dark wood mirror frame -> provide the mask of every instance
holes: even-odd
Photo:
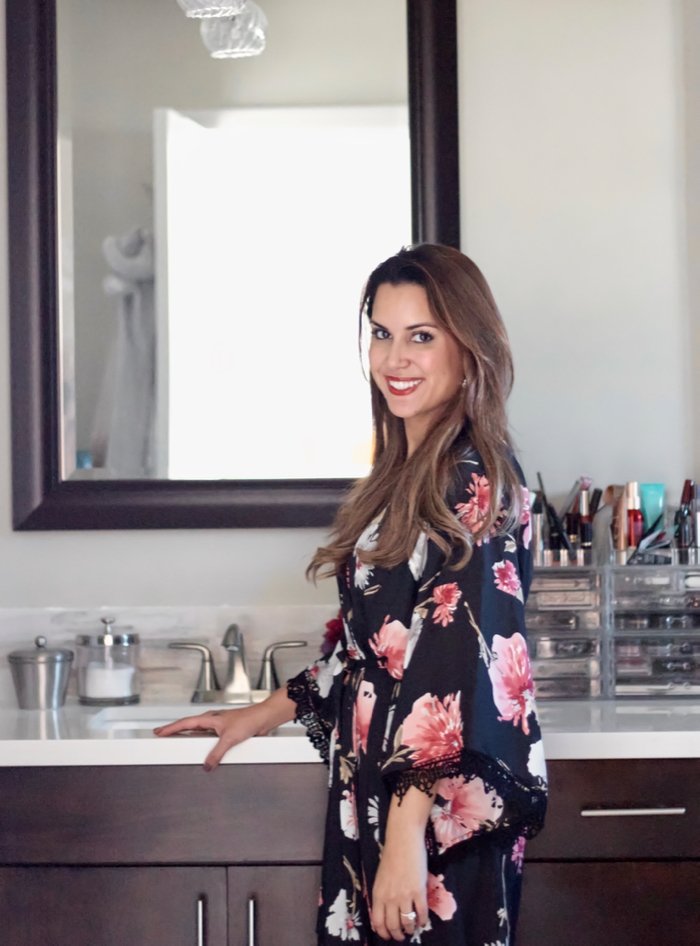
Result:
[[[122,480],[66,481],[60,475],[60,399],[56,213],[56,73],[55,0],[6,0],[10,306],[13,496],[13,529],[18,530],[63,530],[159,528],[317,527],[328,526],[350,481],[340,479],[241,481]],[[456,0],[407,0],[409,95],[411,151],[413,242],[438,242],[459,246],[459,203]]]

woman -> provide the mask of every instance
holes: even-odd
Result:
[[[513,946],[525,839],[540,830],[546,806],[545,768],[525,638],[524,605],[530,578],[528,494],[510,444],[504,405],[512,384],[512,362],[505,330],[488,286],[475,264],[454,248],[426,244],[403,250],[376,267],[365,288],[360,319],[368,319],[371,336],[369,355],[376,448],[371,474],[357,484],[338,514],[330,544],[317,550],[308,574],[336,574],[345,631],[333,654],[316,662],[263,703],[246,709],[189,718],[159,730],[164,736],[194,726],[216,730],[220,738],[204,765],[213,768],[230,747],[296,716],[331,767],[318,938],[319,945],[351,941],[368,945],[391,939],[433,946]]]

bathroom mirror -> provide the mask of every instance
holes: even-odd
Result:
[[[227,417],[210,417],[226,396],[226,358],[217,363],[215,347],[204,356],[204,371],[223,381],[219,392],[193,409],[194,396],[187,396],[194,431],[208,428],[207,439],[180,452],[186,463],[172,463],[173,450],[148,470],[114,464],[110,470],[90,455],[84,469],[76,469],[75,390],[71,383],[76,343],[75,297],[80,294],[80,266],[105,236],[113,242],[102,250],[109,264],[118,249],[128,264],[139,261],[137,242],[151,229],[145,215],[111,234],[104,222],[86,239],[87,221],[97,216],[97,201],[86,190],[79,199],[80,174],[87,150],[71,135],[71,119],[81,110],[65,89],[85,90],[82,108],[100,113],[100,82],[88,83],[86,73],[70,76],[101,58],[98,36],[85,61],[69,52],[76,23],[83,28],[94,3],[7,0],[8,150],[10,237],[14,528],[21,529],[313,526],[328,525],[345,488],[358,472],[302,466],[278,469],[272,449],[268,466],[250,463],[245,471],[227,475],[227,467],[202,465],[222,439],[240,442],[243,453],[258,459],[276,436],[269,419],[255,414],[260,397],[251,397],[239,411],[249,425],[237,434],[235,408],[230,408],[230,430],[220,433]],[[243,97],[235,109],[204,108],[208,103],[194,93],[174,102],[161,90],[162,107],[148,109],[153,118],[153,169],[139,183],[142,204],[155,203],[155,267],[162,264],[163,248],[178,238],[179,257],[173,254],[168,271],[174,279],[192,264],[201,239],[182,246],[180,235],[210,230],[203,218],[192,219],[162,196],[183,193],[190,176],[194,182],[190,205],[220,205],[233,187],[228,180],[206,191],[206,201],[197,199],[230,162],[215,165],[200,140],[234,135],[234,157],[257,136],[274,152],[284,148],[284,139],[268,137],[285,124],[307,134],[299,152],[324,156],[316,171],[328,170],[321,195],[309,193],[308,205],[352,206],[353,199],[341,156],[363,133],[391,135],[401,118],[401,104],[381,109],[359,91],[357,98],[311,108],[279,102],[278,94],[269,88],[254,101]],[[459,244],[459,216],[456,87],[456,17],[454,0],[410,0],[404,5],[395,0],[402,13],[402,32],[395,41],[406,48],[408,142],[406,188],[411,192],[405,227],[411,239]],[[153,0],[147,4],[109,4],[102,41],[118,32],[109,18],[127,18],[136,58],[140,41],[150,55],[174,54],[171,39],[158,43],[139,30],[138,12],[164,2],[161,23],[172,13],[185,43],[199,39],[199,25],[185,19],[174,0]],[[262,221],[258,246],[265,248],[270,273],[284,272],[273,255],[293,243],[296,230],[271,219],[265,196],[277,208],[289,186],[274,189],[279,173],[250,181],[244,163],[236,171],[252,184],[239,193],[259,191]],[[294,352],[294,370],[300,377],[310,375],[324,348],[324,340],[277,333],[276,341]],[[280,451],[290,454],[295,440],[319,439],[317,417],[294,417],[294,437],[286,444],[290,420],[279,426]],[[123,272],[105,267],[104,286],[118,305],[134,306],[133,294],[124,301]],[[180,337],[178,371],[195,379],[191,332]],[[197,306],[197,299],[180,324],[201,326],[200,335],[210,334],[205,320],[213,305]],[[179,151],[169,163],[173,140],[198,149],[196,163],[183,164]],[[256,75],[252,61],[234,60],[240,84]],[[344,318],[353,326],[357,285],[351,299],[344,298]],[[263,355],[251,341],[241,345],[254,364]],[[210,258],[228,236],[225,225],[206,255]],[[173,298],[182,302],[188,288],[173,282]],[[110,151],[135,152],[128,137]],[[158,363],[161,383],[176,362]],[[228,275],[225,252],[217,257],[219,274]],[[385,148],[373,138],[358,153]],[[87,395],[87,403],[100,401],[100,384]],[[299,324],[300,299],[294,302],[291,322]],[[212,298],[220,298],[227,287],[224,277]],[[69,19],[65,11],[82,9],[85,16]],[[132,101],[138,99],[138,83],[131,78]],[[106,155],[105,138],[91,152]],[[313,231],[304,240],[313,259]],[[245,318],[234,327],[245,338]],[[313,24],[301,30],[312,42]],[[331,137],[341,142],[338,151],[330,150]],[[261,164],[253,152],[248,169]],[[213,68],[202,46],[202,63]],[[275,46],[271,38],[260,62]],[[136,384],[121,387],[131,394]]]

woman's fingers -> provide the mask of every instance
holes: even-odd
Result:
[[[256,730],[257,718],[254,706],[245,708],[221,711],[212,711],[180,719],[161,727],[154,729],[154,733],[159,736],[168,736],[187,731],[211,731],[219,737],[217,742],[205,759],[203,766],[206,771],[210,771],[220,763],[223,757],[231,748],[253,735]]]
[[[428,925],[429,913],[426,894],[425,896],[415,898],[413,909],[417,912],[417,917],[415,923],[418,928],[422,928]]]
[[[221,726],[221,717],[212,712],[181,718],[163,726],[154,728],[153,732],[159,736],[170,736],[184,731],[201,730],[210,730],[219,733]]]
[[[428,914],[427,897],[415,896],[411,905],[405,900],[400,907],[390,902],[382,903],[375,899],[371,913],[372,926],[376,933],[384,940],[394,940],[401,941],[411,937],[416,930],[427,926],[428,920]]]
[[[375,903],[371,912],[373,930],[383,939],[388,940],[403,941],[405,937],[398,906],[394,905]]]
[[[428,900],[427,895],[419,898],[417,896],[413,903],[413,908],[416,912],[418,914],[416,918],[416,926],[420,929],[428,925]]]
[[[412,935],[416,928],[418,915],[412,903],[410,904],[401,905],[399,912],[400,923],[404,932],[410,936]]]

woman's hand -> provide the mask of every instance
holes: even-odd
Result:
[[[209,771],[215,768],[230,749],[253,736],[266,734],[272,729],[294,718],[296,706],[294,702],[288,698],[286,687],[282,687],[261,703],[229,710],[216,710],[182,718],[164,726],[155,728],[154,733],[158,736],[169,736],[188,731],[213,731],[218,737],[218,741],[204,761],[204,770]]]
[[[425,844],[425,827],[433,798],[411,787],[399,807],[396,797],[392,799],[387,825],[386,837],[372,893],[371,921],[373,929],[383,939],[405,940],[404,934],[412,935],[415,929],[426,925],[428,920],[427,893],[427,856]]]

